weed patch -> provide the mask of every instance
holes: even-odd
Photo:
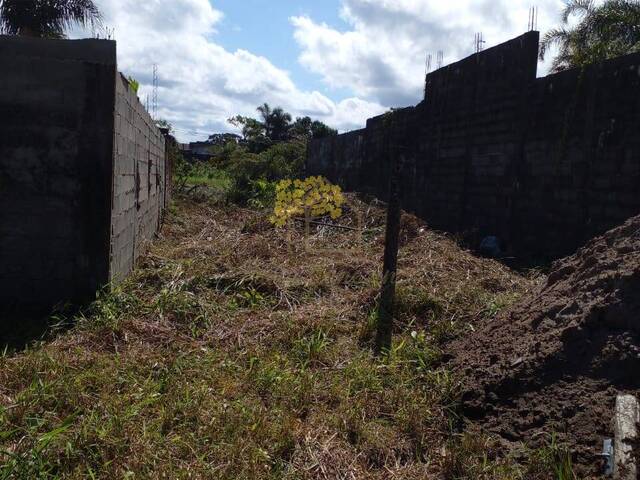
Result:
[[[517,462],[500,456],[476,437],[458,438],[458,381],[441,365],[447,349],[444,340],[493,316],[530,287],[531,281],[492,261],[480,260],[459,249],[452,240],[423,228],[417,220],[407,217],[401,253],[396,331],[392,350],[380,360],[373,357],[367,343],[375,324],[375,299],[379,282],[384,213],[376,206],[352,198],[341,223],[355,225],[361,212],[367,229],[363,239],[351,232],[314,227],[307,252],[300,249],[302,231],[292,231],[292,246],[266,222],[266,214],[204,199],[198,202],[179,196],[161,235],[135,273],[118,288],[100,294],[92,306],[68,322],[75,326],[18,354],[0,356],[0,478],[216,478],[289,479],[344,478],[511,478],[500,472],[520,471]],[[552,478],[557,451],[543,454],[528,479]]]

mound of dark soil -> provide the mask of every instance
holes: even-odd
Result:
[[[572,447],[582,475],[598,474],[603,437],[612,437],[611,422],[616,393],[621,392],[640,394],[640,215],[593,240],[575,254],[554,264],[546,282],[514,308],[479,328],[475,332],[457,340],[450,346],[453,367],[462,376],[464,387],[463,406],[466,417],[490,433],[498,434],[508,442],[525,441],[534,447],[548,441],[552,432]]]

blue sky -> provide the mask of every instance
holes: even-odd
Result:
[[[348,89],[331,89],[324,84],[319,76],[302,67],[298,61],[299,49],[293,39],[294,28],[289,19],[295,16],[306,16],[342,29],[348,26],[339,16],[340,0],[279,0],[275,1],[261,0],[217,0],[210,3],[225,13],[224,17],[218,27],[219,33],[212,37],[229,50],[245,49],[268,58],[276,65],[290,72],[295,82],[310,89],[315,89],[344,99],[350,95]],[[254,15],[247,12],[261,12]]]
[[[343,131],[363,127],[367,119],[391,108],[416,104],[422,98],[425,54],[444,50],[446,64],[472,54],[474,33],[482,31],[489,47],[526,32],[530,0],[152,0],[95,0],[103,13],[105,25],[111,29],[117,42],[119,70],[141,81],[139,95],[143,101],[150,94],[153,65],[158,64],[160,81],[158,115],[174,124],[179,141],[205,139],[211,133],[234,130],[226,119],[236,115],[256,115],[256,107],[265,102],[282,107],[295,116],[309,115]],[[539,30],[543,31],[557,24],[563,0],[536,0],[539,10]],[[75,32],[75,37],[92,35],[97,32]],[[544,72],[547,66],[541,63],[539,71]]]

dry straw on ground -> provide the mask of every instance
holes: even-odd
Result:
[[[532,281],[493,261],[475,258],[446,236],[433,232],[411,215],[403,218],[394,349],[383,361],[372,358],[370,344],[382,255],[384,210],[377,204],[366,204],[352,197],[340,224],[356,225],[359,211],[366,220],[362,243],[357,233],[321,226],[313,232],[308,253],[303,250],[300,231],[293,234],[293,247],[266,221],[269,214],[180,198],[161,234],[130,279],[113,293],[102,295],[73,328],[23,352],[0,358],[0,476],[28,478],[209,478],[265,478],[314,479],[353,478],[549,478],[495,457],[495,450],[477,436],[474,441],[459,438],[458,383],[442,365],[444,342],[498,314],[532,286]]]

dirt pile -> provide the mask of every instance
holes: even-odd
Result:
[[[533,446],[547,442],[551,433],[556,433],[560,440],[567,442],[575,453],[575,460],[584,476],[597,475],[603,438],[611,436],[610,422],[616,394],[623,391],[638,394],[640,387],[640,215],[593,240],[575,254],[555,263],[547,280],[516,306],[450,346],[453,357],[451,363],[464,381],[463,407],[466,417],[490,433],[497,434],[509,442],[524,441]]]

